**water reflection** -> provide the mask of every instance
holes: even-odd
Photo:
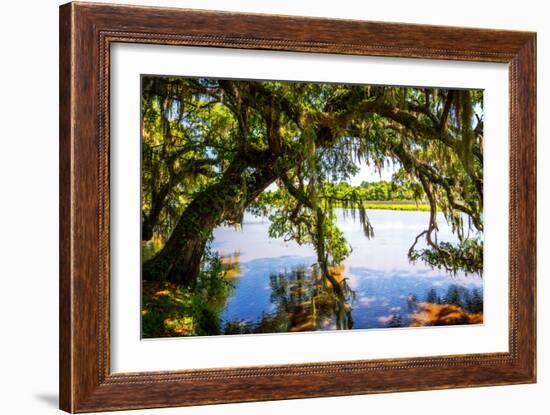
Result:
[[[316,267],[309,269],[305,267],[299,267],[290,272],[273,274],[269,276],[269,287],[271,291],[269,299],[270,305],[267,310],[263,311],[258,321],[248,320],[231,320],[226,322],[224,330],[225,334],[262,333],[308,331],[334,329],[353,329],[353,322],[351,313],[354,294],[342,279],[343,295],[337,295],[331,288],[329,283],[322,280],[321,275]],[[334,274],[338,276],[338,270],[333,269]]]
[[[370,215],[376,229],[376,238],[369,240],[363,237],[360,227],[339,214],[338,222],[353,250],[341,268],[331,270],[345,289],[344,298],[339,298],[322,279],[314,266],[316,253],[310,247],[268,238],[269,221],[247,214],[241,230],[221,227],[216,230],[212,249],[222,255],[225,264],[233,270],[226,273],[233,278],[234,288],[221,315],[222,332],[226,334],[263,333],[341,329],[357,329],[482,323],[483,319],[483,289],[481,277],[459,274],[453,277],[423,265],[409,263],[406,253],[410,243],[425,224],[426,212],[371,211]],[[443,219],[439,218],[441,239],[452,240],[452,235]]]
[[[327,330],[409,327],[469,324],[483,323],[483,303],[482,290],[477,287],[468,288],[450,281],[447,286],[439,281],[430,287],[414,277],[395,277],[383,280],[377,279],[365,280],[358,290],[352,290],[346,282],[343,269],[332,270],[341,282],[346,294],[344,298],[338,297],[322,279],[316,267],[307,267],[303,266],[269,276],[269,286],[263,289],[270,292],[265,303],[260,303],[262,293],[246,302],[237,294],[231,299],[225,312],[224,334],[270,333]],[[246,317],[255,315],[254,310],[262,310],[256,319]],[[242,290],[254,290],[247,284],[239,289]],[[238,284],[235,293],[239,292]]]

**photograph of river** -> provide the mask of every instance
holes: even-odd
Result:
[[[483,91],[479,90],[294,82],[233,80],[143,75],[141,108],[142,172],[142,241],[142,338],[149,338],[464,325],[483,323]]]

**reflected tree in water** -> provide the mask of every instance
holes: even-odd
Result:
[[[446,325],[469,324],[478,324],[483,322],[483,298],[480,290],[476,288],[470,289],[452,283],[447,289],[445,294],[440,298],[435,288],[431,288],[426,295],[426,302],[417,302],[411,313],[411,326],[433,326]]]
[[[270,301],[274,310],[263,314],[258,322],[246,321],[230,321],[225,324],[225,334],[264,333],[325,330],[329,329],[348,330],[353,328],[352,305],[355,297],[345,280],[340,283],[341,290],[336,291],[325,285],[318,269],[316,266],[308,268],[302,266],[290,272],[274,274],[269,277],[271,293]]]

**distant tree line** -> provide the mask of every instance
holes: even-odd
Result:
[[[425,194],[420,185],[406,181],[387,181],[383,180],[378,182],[370,182],[364,181],[358,186],[354,186],[348,183],[343,182],[339,183],[325,183],[319,193],[318,197],[327,200],[356,200],[360,203],[371,201],[415,201],[419,203],[428,203],[425,199]],[[263,204],[268,205],[280,206],[284,202],[284,198],[282,194],[278,189],[273,191],[264,191],[252,206],[252,210],[259,207]]]

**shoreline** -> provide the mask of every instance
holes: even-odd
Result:
[[[363,204],[364,208],[368,210],[384,210],[407,211],[430,211],[430,204],[417,203],[413,201],[370,201]],[[338,208],[342,208],[341,204],[336,204],[335,207]]]

